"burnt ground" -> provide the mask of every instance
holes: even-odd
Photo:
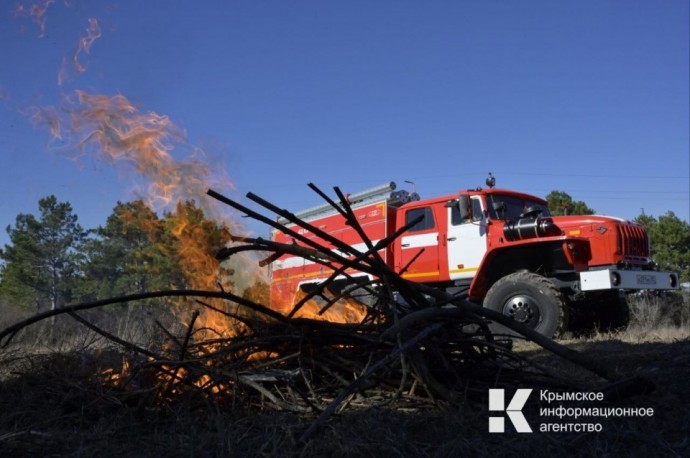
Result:
[[[576,402],[546,403],[534,392],[523,409],[533,433],[516,433],[506,417],[506,433],[488,434],[488,417],[497,414],[488,412],[486,402],[468,401],[460,407],[423,410],[398,406],[348,410],[333,417],[306,443],[299,443],[300,436],[313,421],[313,417],[288,413],[248,412],[190,399],[164,408],[151,408],[143,401],[145,394],[137,393],[129,398],[93,382],[91,361],[77,354],[61,354],[24,356],[0,349],[0,456],[49,456],[82,457],[139,456],[143,457],[180,456],[224,457],[229,456],[369,456],[438,457],[468,455],[473,456],[690,456],[690,339],[664,343],[627,343],[617,340],[574,342],[568,345],[599,360],[622,378],[641,376],[650,384],[639,394],[620,400],[611,399],[594,403],[590,407],[610,408],[653,409],[652,416],[618,416],[577,418],[541,417],[539,407],[582,407]],[[580,380],[589,387],[601,386],[603,382],[541,349],[524,344],[517,351],[566,378]],[[544,423],[600,424],[602,431],[539,432]]]

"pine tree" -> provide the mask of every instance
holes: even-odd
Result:
[[[644,226],[649,236],[650,246],[650,258],[663,270],[669,270],[681,273],[681,281],[690,281],[690,224],[678,218],[671,210],[658,218],[647,215],[640,215],[634,220]]]
[[[563,191],[553,190],[546,197],[550,213],[555,216],[567,214],[574,215],[590,215],[596,213],[593,209],[587,206],[585,202],[581,201],[574,201],[570,195]]]
[[[175,279],[180,277],[174,258],[170,254],[171,248],[167,243],[163,221],[141,200],[131,202],[125,203],[118,202],[105,224],[94,231],[95,236],[84,246],[88,261],[84,268],[85,276],[81,289],[84,299],[95,300],[176,287]]]
[[[70,301],[83,264],[81,249],[87,234],[78,223],[78,217],[73,212],[71,205],[66,202],[60,202],[52,195],[39,200],[40,218],[30,214],[18,214],[14,227],[8,226],[7,230],[11,243],[0,250],[0,257],[3,261],[0,271],[0,293],[18,305],[40,308],[48,305],[52,311]]]

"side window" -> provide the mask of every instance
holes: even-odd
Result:
[[[480,199],[474,198],[471,199],[472,211],[472,221],[481,221],[483,212],[482,211]],[[451,209],[451,224],[455,226],[458,225],[469,222],[468,218],[461,219],[460,214],[460,210],[458,206],[452,206]]]
[[[473,221],[481,221],[482,219],[483,211],[482,213],[481,203],[480,199],[474,198],[471,200],[472,204],[472,211]]]
[[[414,226],[409,229],[408,233],[421,231],[434,228],[435,224],[433,214],[431,207],[424,207],[410,210],[406,212],[406,224],[410,223],[423,214],[424,218]]]

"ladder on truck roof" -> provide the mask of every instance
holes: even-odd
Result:
[[[419,200],[420,196],[415,192],[410,193],[404,190],[395,191],[397,185],[393,180],[384,184],[347,196],[351,208],[357,208],[378,201],[385,199],[390,206],[399,206],[409,202]],[[295,213],[295,216],[301,220],[308,221],[338,213],[330,204],[326,203],[313,207]],[[280,217],[277,221],[281,224],[286,224],[291,223],[286,218]]]

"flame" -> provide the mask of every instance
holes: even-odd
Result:
[[[100,376],[104,382],[109,383],[114,386],[121,386],[126,383],[127,379],[131,373],[131,363],[129,359],[123,355],[121,357],[121,364],[119,368],[115,367],[111,367],[104,370],[100,373]]]
[[[219,279],[220,274],[224,273],[217,260],[213,255],[213,248],[224,245],[231,237],[229,230],[224,226],[218,231],[213,230],[215,223],[205,218],[202,212],[189,202],[185,203],[178,202],[176,212],[172,215],[173,233],[177,238],[180,244],[178,251],[187,283],[194,289],[214,289],[220,280],[223,289],[231,289],[232,283],[227,279]]]
[[[217,168],[215,177],[202,149],[186,143],[184,131],[180,129],[166,116],[151,112],[143,113],[123,95],[94,95],[77,89],[72,96],[65,97],[59,109],[51,106],[31,108],[31,118],[37,125],[47,127],[53,138],[66,141],[65,148],[76,152],[73,159],[91,155],[102,161],[119,166],[126,164],[134,169],[135,173],[150,183],[146,195],[151,206],[157,208],[189,199],[207,202],[205,195],[207,189],[217,184],[234,188],[221,169]],[[189,152],[187,159],[178,160],[170,153],[174,151]]]
[[[73,159],[87,158],[112,165],[129,176],[136,175],[139,186],[138,194],[153,211],[168,210],[163,220],[167,230],[177,238],[174,251],[167,254],[175,257],[182,269],[186,288],[194,289],[231,289],[233,285],[229,278],[230,271],[219,264],[214,255],[219,248],[230,241],[230,233],[243,231],[239,224],[222,218],[207,205],[211,202],[205,194],[210,187],[234,188],[221,167],[212,169],[203,150],[186,142],[186,133],[165,116],[151,111],[145,112],[123,95],[101,95],[78,90],[64,96],[60,106],[33,106],[26,111],[33,123],[48,130],[52,138],[59,141],[60,149],[70,151]],[[91,17],[70,58],[63,59],[63,67],[59,70],[58,84],[62,84],[72,72],[83,73],[86,68],[81,59],[101,36],[99,21]],[[29,17],[40,26],[42,35],[45,31],[47,10],[55,0],[36,0],[32,3],[22,2],[16,6],[15,15]],[[223,335],[229,326],[219,322],[205,323],[205,312],[197,325],[218,327]],[[136,225],[136,215],[127,215]],[[249,263],[243,271],[252,271]]]
[[[60,86],[66,81],[71,78],[70,69],[72,68],[79,74],[84,73],[86,69],[83,64],[80,63],[79,56],[82,52],[89,54],[92,45],[97,39],[101,37],[101,31],[98,22],[96,18],[88,18],[89,25],[86,30],[86,35],[81,38],[76,46],[71,58],[71,68],[68,62],[67,58],[63,58],[62,64],[58,73],[58,85]]]
[[[323,307],[319,305],[317,301],[312,299],[306,302],[298,311],[294,316],[297,318],[305,318],[342,323],[361,323],[367,315],[367,307],[352,299],[342,298],[326,310],[325,312],[321,313]],[[300,292],[296,297],[297,302],[307,295],[306,293]]]
[[[92,158],[125,170],[129,176],[132,171],[148,185],[142,192],[146,204],[154,210],[169,209],[163,218],[170,232],[176,239],[174,252],[167,253],[175,257],[181,267],[187,289],[232,290],[234,285],[230,278],[231,270],[221,265],[215,257],[216,251],[231,241],[231,233],[244,231],[239,224],[222,217],[209,205],[213,202],[205,195],[208,189],[222,183],[222,187],[233,187],[221,168],[212,169],[201,149],[187,143],[184,131],[179,128],[166,116],[151,112],[143,112],[123,95],[108,96],[91,94],[78,90],[64,100],[60,108],[48,107],[33,107],[31,119],[49,130],[53,138],[60,139],[65,149],[72,151],[75,159]],[[196,327],[213,329],[215,333],[226,336],[235,332],[235,324],[221,314],[209,313],[204,309]],[[251,277],[254,264],[247,262],[241,270]],[[224,310],[227,306],[217,300],[211,305]],[[181,311],[179,318],[185,323],[190,315]],[[187,154],[187,159],[177,159],[173,154]]]
[[[146,188],[139,191],[145,204],[154,211],[166,211],[161,219],[153,221],[141,216],[134,207],[130,213],[122,216],[134,226],[142,230],[181,265],[185,286],[190,289],[217,289],[232,290],[235,286],[231,270],[215,259],[216,250],[232,240],[231,232],[244,232],[239,224],[221,217],[209,205],[212,201],[205,195],[208,188],[235,189],[222,168],[212,168],[203,149],[187,143],[185,131],[174,124],[169,117],[150,111],[146,112],[122,94],[104,95],[77,90],[66,95],[59,106],[32,106],[25,112],[35,125],[46,129],[54,140],[59,140],[60,150],[69,151],[73,159],[87,159],[110,164],[132,176],[131,171]],[[245,332],[244,324],[203,307],[198,317],[181,308],[177,318],[187,324],[190,343],[207,337],[231,337]],[[207,374],[194,375],[194,370],[163,364],[155,374],[155,382],[163,396],[184,391],[183,381],[213,393],[226,389],[224,385],[212,384]],[[89,55],[94,42],[102,36],[98,19],[89,18],[87,28],[70,57],[65,57],[58,73],[58,86],[75,74],[85,73],[84,54]],[[256,261],[244,263],[239,270],[251,280],[246,294],[265,298],[267,289],[263,272],[256,269]],[[16,15],[31,17],[39,26],[44,37],[47,9],[55,0],[44,0],[33,4],[21,3],[16,8]],[[118,387],[131,383],[133,369],[130,361],[124,358],[122,362],[100,373],[105,380]],[[162,351],[173,360],[179,358],[179,343],[169,342]],[[175,242],[156,240],[162,229],[175,238]],[[210,306],[227,311],[229,304],[214,300]],[[243,357],[261,359],[266,355],[257,353]]]

